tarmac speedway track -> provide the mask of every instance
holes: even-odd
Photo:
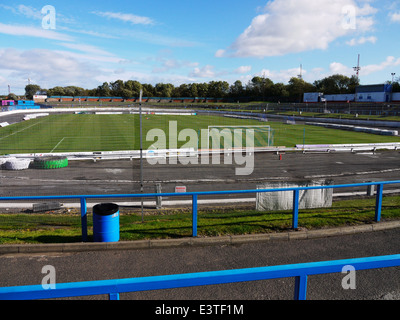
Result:
[[[144,160],[143,165],[144,193],[155,193],[155,184],[160,183],[164,193],[175,192],[175,186],[186,186],[186,191],[211,191],[256,189],[258,184],[271,181],[332,180],[334,184],[344,184],[400,180],[400,151],[383,151],[374,153],[369,152],[359,153],[288,153],[283,155],[282,159],[275,153],[254,153],[254,170],[250,175],[244,176],[235,175],[236,164],[224,164],[224,160],[221,156],[220,164],[189,164],[185,165],[180,163],[174,164],[169,163],[153,165]],[[140,193],[140,160],[106,160],[92,161],[70,161],[68,167],[54,170],[45,170],[31,169],[19,171],[1,170],[0,176],[1,189],[0,196],[35,196],[68,195],[115,194],[125,194]],[[225,195],[224,199],[252,199],[256,196],[251,194],[242,196],[232,195]],[[352,189],[335,189],[334,193],[365,191],[365,189],[350,188]],[[385,186],[385,191],[400,189],[399,185]],[[164,202],[172,199],[162,198]],[[215,195],[207,198],[217,198]]]

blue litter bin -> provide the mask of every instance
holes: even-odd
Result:
[[[120,237],[119,212],[119,208],[117,204],[109,203],[101,203],[103,204],[98,204],[93,207],[93,230],[94,242],[118,242]]]

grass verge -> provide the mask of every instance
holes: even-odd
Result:
[[[81,242],[81,227],[79,214],[48,214],[0,214],[0,244],[43,243],[60,243]],[[227,209],[218,208],[199,211],[198,230],[198,236],[202,237],[213,236],[272,233],[288,231],[292,225],[292,213],[288,211],[270,212],[260,212],[249,209]],[[124,212],[121,208],[120,225],[120,233],[121,241],[129,241],[149,239],[162,239],[191,237],[192,231],[192,216],[189,210],[176,209],[160,210],[153,214],[145,215],[143,224],[141,216],[138,212]],[[299,217],[299,228],[307,230],[356,225],[369,224],[374,222],[375,199],[359,199],[351,200],[334,201],[332,208],[305,210],[300,210]],[[382,220],[387,221],[400,219],[400,196],[387,196],[383,198],[382,213]],[[88,216],[88,227],[89,241],[92,241],[92,217]]]

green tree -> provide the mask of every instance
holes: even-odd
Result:
[[[108,82],[104,82],[101,86],[98,86],[96,91],[96,95],[102,97],[110,97],[111,95],[111,90],[110,86]]]
[[[132,97],[139,97],[140,93],[140,90],[144,88],[143,87],[141,83],[135,80],[127,80],[124,85],[125,89],[127,89],[131,91]]]
[[[172,84],[168,83],[167,84],[161,83],[159,83],[155,85],[155,92],[157,96],[162,97],[172,97],[172,92],[173,94],[174,87]]]
[[[393,82],[392,85],[393,85],[392,92],[400,92],[400,78],[397,78],[397,81]]]
[[[356,89],[356,87],[360,85],[360,83],[359,79],[356,75],[352,75],[354,76],[351,76],[350,81],[349,79],[348,89],[346,93],[355,93]]]
[[[111,92],[111,96],[117,97],[121,97],[123,92],[124,86],[124,82],[121,80],[117,80],[115,81],[110,83]]]
[[[74,96],[72,97],[81,96],[85,96],[86,90],[80,87],[74,86],[68,86],[64,87],[65,96]]]
[[[155,90],[152,84],[142,84],[143,92],[143,97],[154,97],[155,95]],[[139,95],[138,96],[139,98]]]
[[[134,96],[133,92],[130,90],[126,88],[123,88],[122,91],[121,89],[119,93],[121,94],[119,96],[124,98],[127,99],[125,98],[130,98]]]
[[[252,79],[248,84],[246,88],[247,91],[253,98],[265,100],[273,95],[273,88],[274,84],[272,80],[264,76],[260,77],[261,76],[256,76],[252,78]]]
[[[336,94],[355,93],[355,88],[359,83],[359,79],[355,76],[349,77],[338,74],[333,75],[314,82],[314,86],[316,87],[317,91],[326,94]]]
[[[222,98],[226,97],[229,92],[229,83],[225,81],[210,81],[208,84],[208,93],[209,97],[218,98]]]
[[[231,84],[229,91],[229,95],[234,98],[238,98],[243,96],[244,94],[244,90],[242,82],[240,80],[236,80],[232,86]]]
[[[198,89],[198,85],[197,83],[194,83],[190,84],[188,89],[190,93],[189,94],[188,96],[191,97],[198,97],[199,95]]]
[[[197,86],[198,97],[200,97],[204,98],[209,97],[208,88],[208,84],[206,83],[198,83]]]
[[[175,87],[172,94],[175,97],[187,97],[191,96],[191,94],[189,84],[182,84],[178,87]]]
[[[97,89],[95,88],[93,89],[88,89],[87,92],[87,96],[91,96],[92,97],[97,96]]]
[[[65,91],[63,87],[57,86],[48,90],[48,95],[51,96],[63,96],[65,95]]]
[[[312,84],[308,83],[302,79],[300,79],[296,77],[292,77],[289,81],[289,82],[287,86],[287,90],[289,94],[289,97],[295,102],[302,102],[304,93],[307,92],[311,92],[315,91],[315,87]]]
[[[285,99],[289,97],[289,93],[285,84],[283,83],[277,83],[273,85],[272,90],[272,97],[276,98],[276,100]]]
[[[34,95],[36,94],[36,92],[41,90],[41,87],[39,85],[31,84],[27,84],[25,88],[25,95],[27,99],[32,100]]]
[[[6,100],[18,100],[18,98],[14,93],[10,93],[6,98]]]

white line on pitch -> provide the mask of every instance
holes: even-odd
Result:
[[[57,144],[50,152],[51,153],[61,144],[66,137],[63,137]]]
[[[38,122],[22,129],[8,135],[0,138],[0,140],[4,139],[16,134],[28,129],[36,125],[41,123],[42,122],[44,121],[39,121],[41,122]]]

